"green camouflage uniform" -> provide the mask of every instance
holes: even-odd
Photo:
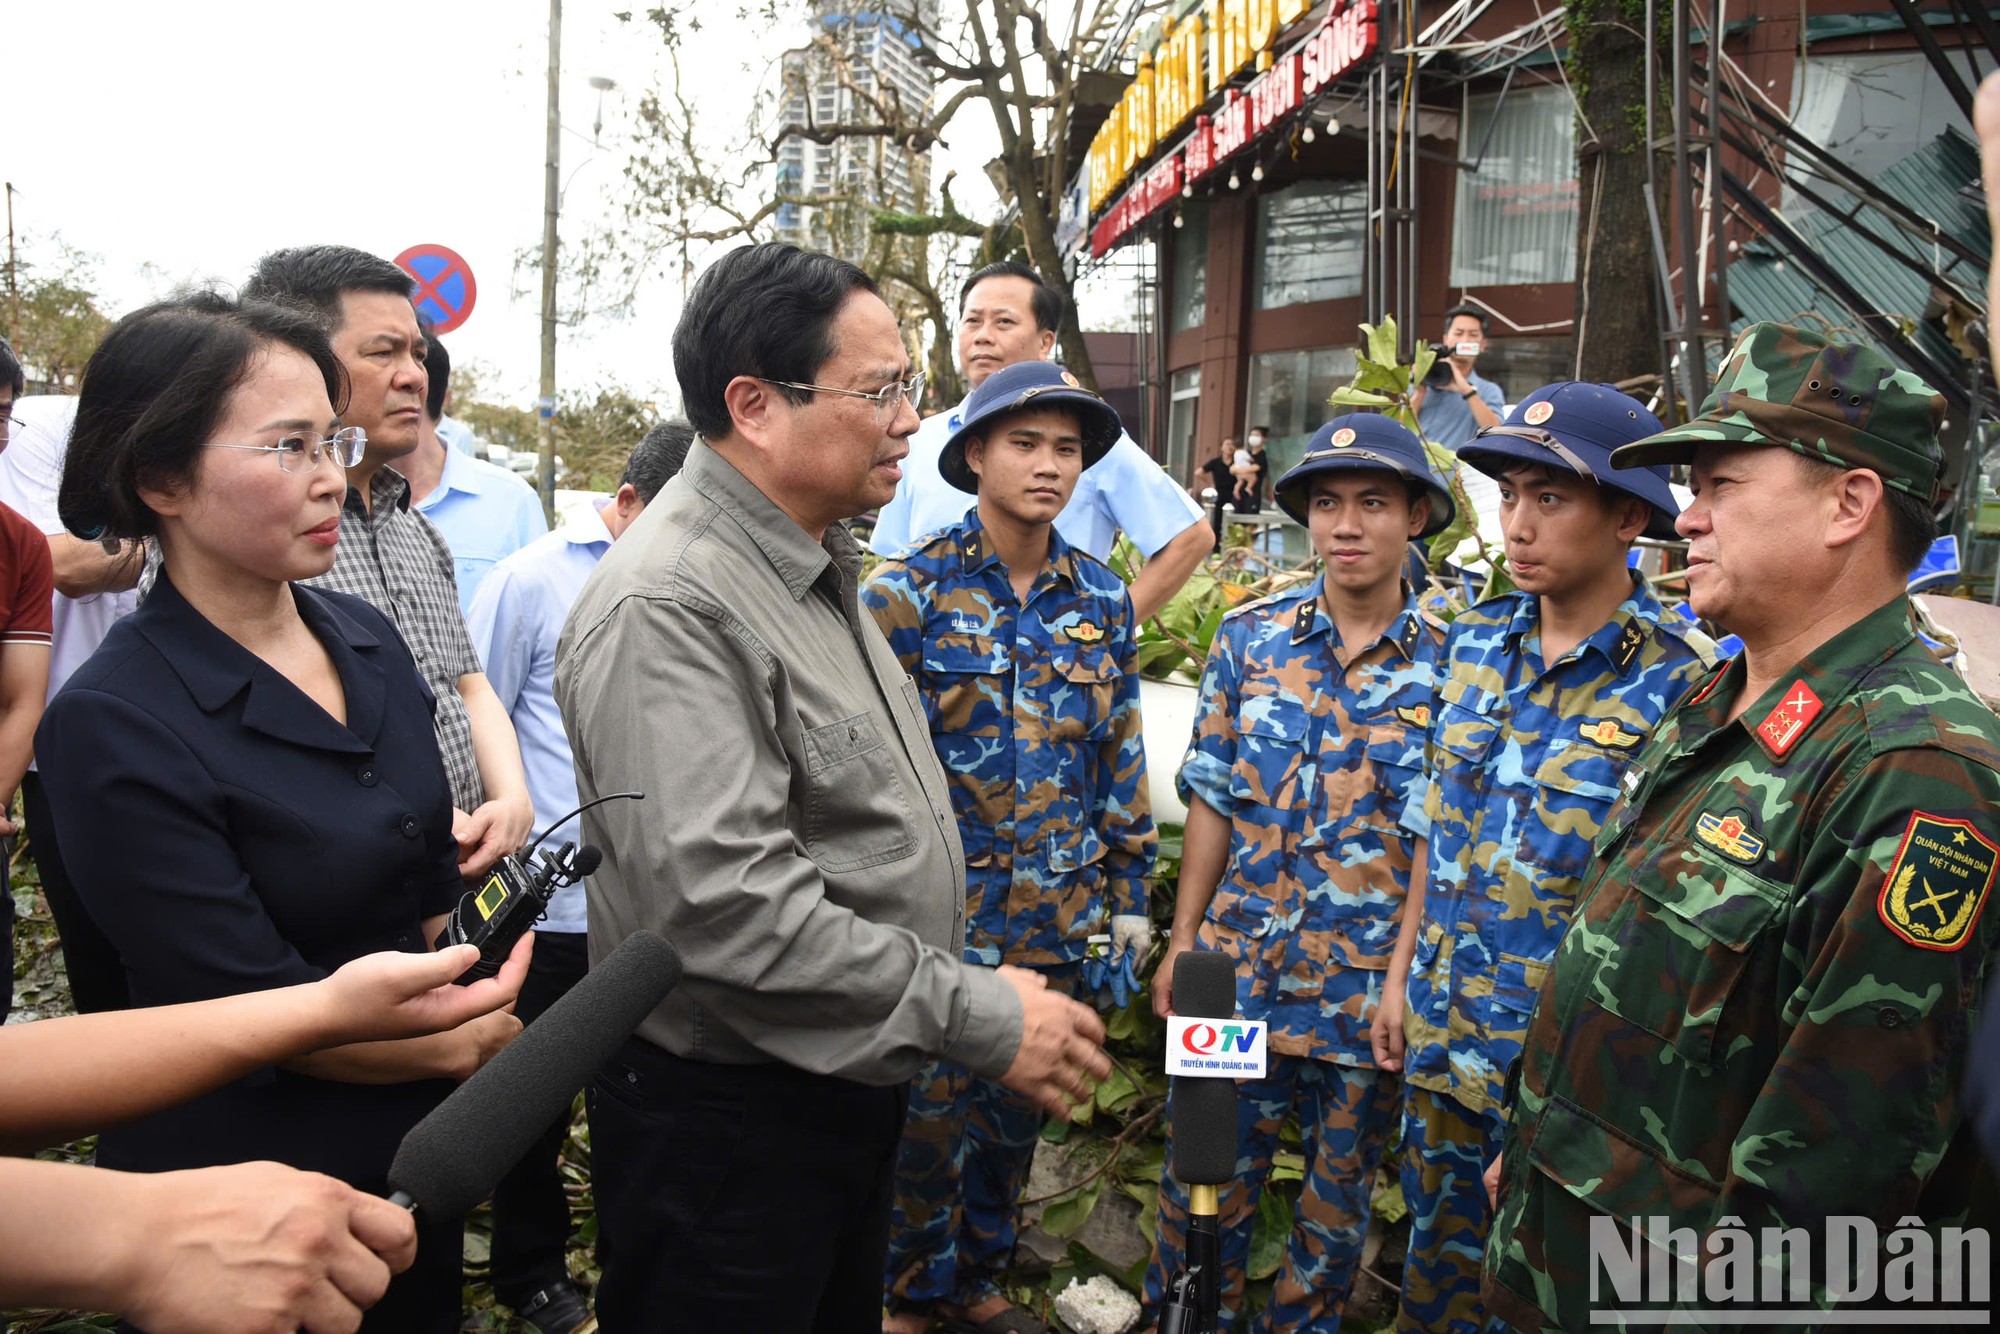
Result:
[[[1958,1090],[1981,987],[2000,939],[2000,917],[1983,913],[2000,861],[2000,722],[1917,641],[1907,598],[1898,596],[1819,646],[1732,721],[1728,715],[1744,684],[1744,658],[1721,667],[1668,714],[1634,764],[1595,842],[1597,857],[1538,999],[1517,1073],[1499,1211],[1485,1256],[1484,1302],[1519,1329],[1589,1327],[1593,1310],[1626,1309],[1590,1252],[1593,1217],[1618,1220],[1609,1234],[1628,1255],[1675,1244],[1662,1238],[1681,1227],[1706,1242],[1720,1229],[1806,1228],[1816,1255],[1829,1216],[1865,1216],[1885,1233],[1908,1215],[1933,1223],[1955,1211],[1953,1172],[1937,1170],[1962,1121]],[[1930,500],[1935,490],[1937,397],[1874,354],[1765,324],[1746,333],[1697,421],[1617,452],[1618,464],[1684,459],[1698,440],[1758,441],[1879,473],[1886,484]],[[1817,1301],[1824,1274],[1808,1274]]]

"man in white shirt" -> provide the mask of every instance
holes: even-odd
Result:
[[[1083,475],[1071,499],[1054,523],[1066,542],[1106,561],[1121,529],[1147,561],[1129,588],[1138,623],[1146,622],[1173,597],[1213,547],[1215,539],[1198,503],[1125,433],[1108,455]],[[1064,299],[1025,264],[1001,261],[974,272],[962,288],[956,353],[969,392],[1002,367],[1026,360],[1049,360],[1054,349]],[[946,443],[961,425],[962,406],[926,419],[909,439],[909,451],[894,497],[880,512],[869,546],[880,556],[898,555],[929,535],[961,520],[977,499],[945,482],[937,465]]]

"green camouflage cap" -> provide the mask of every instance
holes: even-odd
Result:
[[[1617,468],[1689,462],[1701,442],[1780,445],[1838,467],[1872,469],[1889,485],[1931,505],[1938,497],[1943,458],[1936,438],[1945,410],[1944,400],[1917,376],[1900,369],[1869,345],[1835,342],[1819,333],[1766,321],[1747,327],[1724,363],[1701,413],[1688,423],[1615,449],[1610,462]]]

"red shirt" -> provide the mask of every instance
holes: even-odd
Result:
[[[47,540],[37,527],[10,507],[0,503],[0,647],[12,644],[52,645],[53,568]]]

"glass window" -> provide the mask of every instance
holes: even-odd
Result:
[[[1173,242],[1172,304],[1170,330],[1177,333],[1200,327],[1205,319],[1206,273],[1209,237],[1209,206],[1207,200],[1188,200],[1181,205],[1182,227],[1174,229]]]
[[[1914,51],[1813,54],[1800,61],[1793,85],[1793,127],[1839,161],[1871,179],[1952,126],[1971,138],[1973,132],[1923,53]],[[1840,201],[1844,194],[1826,182],[1808,181],[1816,192]],[[1992,54],[1981,51],[1975,55],[1982,76],[1995,68]],[[1787,185],[1783,204],[1788,211],[1803,206],[1803,200]],[[1951,51],[1952,62],[1964,73],[1964,52]]]
[[[1461,170],[1458,179],[1450,284],[1457,287],[1573,281],[1578,217],[1574,113],[1569,93],[1561,86],[1510,89],[1503,100],[1498,94],[1467,95],[1460,147],[1470,157],[1486,146],[1478,171]]]
[[[1257,309],[1359,296],[1361,292],[1367,215],[1367,183],[1360,181],[1306,181],[1258,198]]]
[[[1262,426],[1268,428],[1267,450],[1274,480],[1299,461],[1314,431],[1336,412],[1327,402],[1335,388],[1350,382],[1356,371],[1355,352],[1350,346],[1264,354],[1251,359],[1247,415],[1240,431]]]
[[[1174,372],[1170,378],[1170,397],[1168,427],[1163,466],[1168,475],[1186,484],[1191,478],[1193,443],[1196,428],[1201,374],[1199,366]]]
[[[1575,341],[1571,336],[1539,337],[1503,337],[1489,341],[1477,364],[1477,371],[1483,377],[1500,385],[1509,405],[1515,404],[1541,386],[1574,377]]]

